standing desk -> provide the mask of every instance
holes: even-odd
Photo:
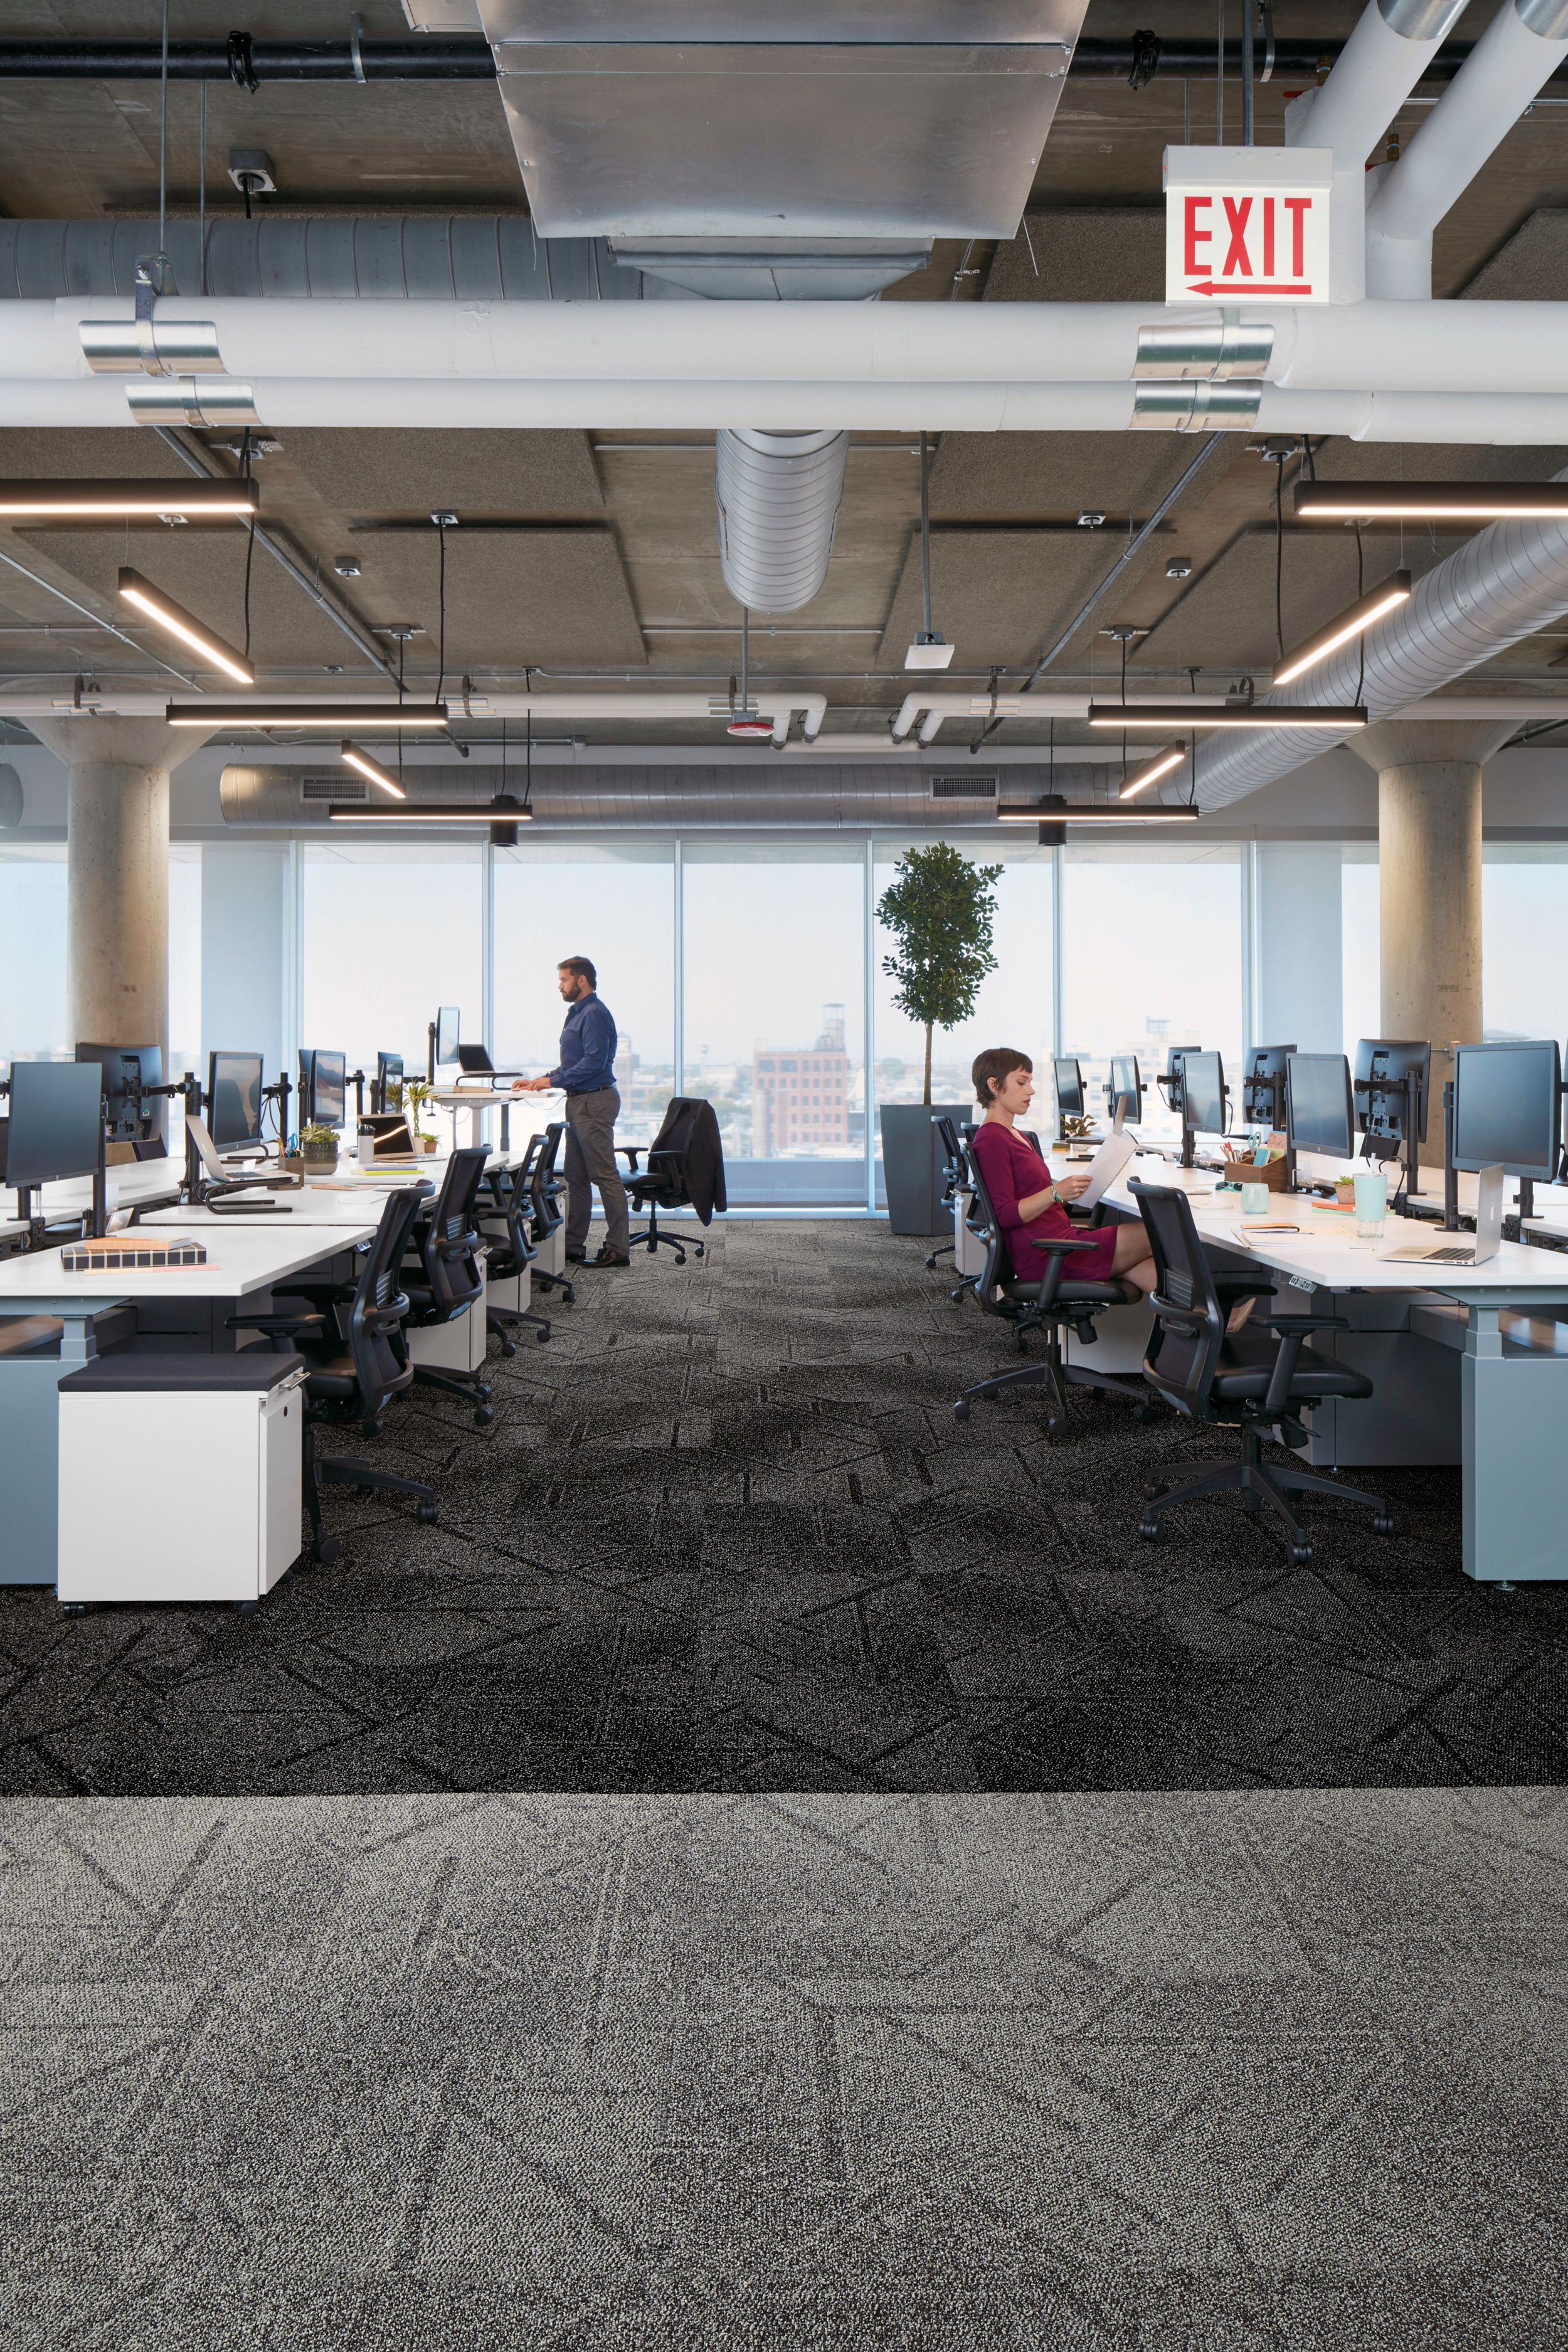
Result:
[[[1310,1459],[1336,1465],[1459,1461],[1463,1483],[1463,1567],[1478,1581],[1568,1579],[1568,1534],[1561,1465],[1568,1430],[1568,1260],[1557,1253],[1504,1242],[1494,1258],[1477,1267],[1394,1265],[1379,1253],[1431,1234],[1431,1227],[1390,1218],[1382,1241],[1365,1242],[1331,1223],[1313,1231],[1307,1200],[1277,1195],[1264,1218],[1247,1219],[1236,1193],[1215,1194],[1215,1177],[1140,1156],[1105,1197],[1123,1218],[1138,1214],[1130,1178],[1186,1191],[1205,1247],[1228,1264],[1265,1270],[1303,1294],[1317,1294],[1353,1328],[1318,1335],[1314,1346],[1368,1372],[1378,1387],[1373,1400],[1318,1409]],[[1297,1209],[1309,1230],[1300,1234],[1242,1239],[1248,1228]]]
[[[58,1525],[58,1381],[98,1354],[100,1340],[129,1337],[136,1306],[200,1303],[216,1326],[243,1302],[263,1302],[276,1286],[331,1259],[374,1232],[376,1218],[302,1227],[285,1218],[252,1223],[207,1218],[210,1261],[204,1266],[66,1273],[53,1249],[0,1259],[0,1319],[43,1313],[64,1324],[58,1357],[30,1354],[0,1361],[0,1583],[54,1583],[56,1575]],[[162,1507],[161,1493],[178,1479],[179,1464],[149,1463],[147,1496],[127,1497],[127,1508]]]

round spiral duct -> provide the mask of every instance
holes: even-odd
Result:
[[[786,432],[724,429],[717,433],[716,491],[721,568],[731,593],[741,604],[759,613],[788,612],[807,604],[822,586],[826,573],[844,485],[848,434],[833,430]]]

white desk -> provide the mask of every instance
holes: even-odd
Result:
[[[184,1175],[184,1158],[173,1156],[164,1159],[126,1163],[107,1171],[111,1205],[126,1207],[176,1199]],[[47,1220],[58,1221],[80,1215],[92,1206],[92,1179],[69,1179],[44,1186],[35,1195],[35,1205]],[[0,1187],[0,1241],[22,1236],[27,1228],[17,1214],[16,1194],[12,1188]]]
[[[1568,1348],[1559,1339],[1568,1323],[1568,1262],[1556,1253],[1504,1242],[1495,1257],[1479,1266],[1395,1265],[1378,1253],[1434,1235],[1431,1225],[1390,1218],[1381,1242],[1362,1242],[1299,1196],[1274,1196],[1263,1217],[1245,1218],[1237,1193],[1215,1194],[1215,1177],[1140,1158],[1107,1196],[1113,1211],[1136,1214],[1131,1177],[1186,1192],[1205,1245],[1239,1265],[1275,1275],[1352,1323],[1350,1331],[1321,1334],[1320,1349],[1370,1374],[1377,1393],[1368,1402],[1328,1405],[1313,1415],[1313,1459],[1340,1465],[1458,1461],[1463,1472],[1464,1570],[1478,1580],[1533,1580],[1568,1577],[1561,1461],[1568,1423]],[[1307,1230],[1298,1235],[1241,1237],[1262,1222],[1295,1216]]]
[[[519,1131],[523,1133],[525,1150],[528,1133],[541,1132],[548,1123],[565,1119],[565,1092],[554,1088],[513,1094],[509,1082],[500,1087],[458,1087],[438,1088],[425,1099],[444,1112],[450,1121],[451,1149],[472,1146],[491,1139],[483,1130],[486,1115],[508,1108],[509,1150]],[[499,1148],[500,1120],[494,1129]]]
[[[205,1266],[66,1273],[54,1249],[0,1258],[0,1318],[43,1312],[58,1318],[65,1326],[59,1355],[0,1360],[0,1583],[54,1583],[56,1572],[58,1517],[58,1381],[97,1353],[99,1320],[138,1303],[201,1302],[210,1336],[226,1306],[263,1302],[274,1288],[350,1249],[356,1233],[365,1231],[362,1209],[361,1225],[297,1224],[290,1219],[239,1223],[224,1232],[222,1219],[207,1218],[202,1235],[211,1253]],[[166,1221],[175,1230],[198,1231],[197,1220],[176,1216]],[[197,1335],[189,1343],[197,1353],[207,1344]],[[178,1463],[165,1465],[169,1476],[177,1476]]]
[[[246,1211],[243,1195],[237,1209],[216,1213],[204,1207],[174,1206],[145,1212],[135,1230],[142,1234],[173,1228],[198,1234],[215,1256],[221,1251],[223,1233],[227,1229],[286,1233],[301,1228],[330,1227],[340,1236],[332,1245],[345,1248],[374,1234],[379,1223],[383,1197],[365,1188],[351,1192],[326,1191],[309,1185],[300,1192],[274,1195],[289,1204],[282,1212]]]

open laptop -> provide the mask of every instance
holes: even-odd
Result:
[[[521,1074],[518,1070],[497,1071],[485,1046],[481,1044],[458,1044],[459,1085],[463,1079],[477,1078],[512,1077]]]
[[[227,1191],[260,1189],[279,1191],[302,1188],[303,1177],[289,1175],[267,1177],[239,1173],[221,1158],[205,1122],[195,1115],[186,1114],[185,1126],[208,1179],[214,1185]]]
[[[1504,1170],[1497,1165],[1479,1171],[1476,1228],[1473,1243],[1442,1233],[1433,1239],[1379,1253],[1381,1258],[1393,1263],[1424,1263],[1438,1265],[1480,1265],[1497,1255],[1500,1246],[1504,1196]]]

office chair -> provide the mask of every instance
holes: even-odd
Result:
[[[1019,1386],[1044,1384],[1050,1393],[1046,1433],[1054,1439],[1068,1429],[1066,1388],[1081,1385],[1121,1395],[1132,1403],[1137,1419],[1153,1418],[1146,1390],[1134,1379],[1064,1364],[1062,1350],[1063,1328],[1070,1328],[1082,1345],[1095,1340],[1094,1318],[1110,1307],[1138,1303],[1138,1287],[1123,1279],[1078,1280],[1068,1271],[1071,1254],[1093,1247],[1089,1234],[1036,1236],[1039,1246],[1052,1254],[1052,1264],[1043,1281],[1019,1280],[1011,1275],[1005,1238],[975,1154],[967,1140],[961,1144],[963,1184],[974,1200],[970,1223],[985,1248],[984,1267],[972,1286],[983,1310],[1011,1324],[1022,1352],[1027,1332],[1041,1328],[1046,1333],[1046,1358],[973,1385],[954,1402],[955,1418],[968,1420],[973,1400]]]
[[[408,1302],[407,1329],[428,1329],[449,1324],[472,1307],[484,1293],[483,1244],[478,1229],[477,1199],[489,1155],[488,1146],[463,1147],[450,1155],[439,1190],[410,1236],[401,1276]],[[416,1361],[413,1368],[414,1381],[473,1401],[475,1424],[486,1426],[494,1419],[490,1391],[481,1373]]]
[[[492,1242],[485,1234],[489,1279],[492,1283],[515,1277],[525,1278],[537,1252],[528,1237],[527,1221],[532,1204],[529,1186],[531,1167],[542,1147],[542,1137],[531,1138],[523,1165],[512,1171],[494,1168],[487,1172],[486,1184],[496,1210],[505,1220],[506,1240]],[[487,1333],[499,1340],[503,1358],[516,1355],[516,1341],[510,1337],[510,1327],[525,1324],[535,1327],[540,1344],[551,1339],[551,1319],[527,1309],[504,1307],[487,1303]],[[488,1212],[480,1208],[481,1234]]]
[[[438,1506],[435,1487],[354,1458],[318,1455],[317,1431],[357,1420],[364,1436],[377,1435],[387,1402],[411,1386],[414,1377],[402,1332],[409,1300],[397,1288],[397,1274],[411,1227],[431,1188],[418,1183],[395,1189],[386,1197],[376,1234],[363,1248],[363,1264],[352,1292],[321,1292],[319,1307],[227,1318],[227,1328],[263,1330],[304,1358],[306,1371],[302,1465],[304,1501],[310,1520],[312,1558],[324,1564],[341,1556],[341,1538],[322,1534],[321,1483],[335,1483],[413,1496],[420,1521],[435,1522]],[[335,1309],[338,1296],[348,1302],[347,1332],[340,1329]]]
[[[944,1184],[941,1205],[950,1213],[953,1210],[963,1172],[956,1126],[950,1117],[942,1115],[935,1118],[933,1122],[945,1156],[942,1170]],[[924,1260],[926,1269],[934,1271],[941,1255],[953,1254],[957,1245],[955,1240],[938,1244]],[[968,1285],[964,1284],[952,1296],[957,1297]]]
[[[634,1210],[648,1214],[648,1225],[628,1235],[628,1248],[642,1244],[653,1255],[661,1245],[672,1249],[677,1265],[686,1263],[686,1244],[658,1228],[658,1208],[694,1207],[705,1224],[715,1208],[725,1208],[722,1156],[715,1114],[706,1097],[672,1097],[652,1145],[617,1147],[630,1161],[626,1190]],[[706,1243],[699,1238],[690,1244],[699,1258],[706,1255]],[[638,1172],[637,1155],[647,1150],[647,1171]]]
[[[529,1237],[538,1252],[565,1222],[559,1203],[565,1179],[557,1173],[556,1163],[565,1133],[565,1122],[556,1121],[546,1125],[537,1156],[531,1150],[525,1165],[529,1208]],[[565,1304],[574,1303],[574,1287],[570,1276],[536,1268],[531,1280],[545,1291],[559,1289]]]
[[[1159,1276],[1151,1303],[1157,1321],[1145,1356],[1144,1377],[1156,1393],[1189,1420],[1237,1426],[1243,1435],[1241,1458],[1211,1465],[1191,1479],[1181,1471],[1157,1475],[1144,1486],[1145,1506],[1138,1533],[1149,1542],[1161,1539],[1161,1514],[1172,1505],[1237,1488],[1249,1511],[1267,1502],[1285,1522],[1292,1564],[1305,1565],[1312,1557],[1305,1528],[1287,1498],[1298,1493],[1322,1494],[1363,1504],[1373,1510],[1375,1531],[1391,1535],[1394,1521],[1384,1499],[1331,1477],[1261,1462],[1261,1441],[1273,1431],[1287,1447],[1302,1444],[1308,1433],[1300,1416],[1328,1398],[1355,1400],[1371,1397],[1373,1384],[1364,1374],[1315,1354],[1304,1344],[1311,1332],[1351,1328],[1340,1316],[1259,1315],[1234,1335],[1226,1332],[1229,1307],[1239,1296],[1272,1297],[1272,1284],[1258,1280],[1217,1282],[1207,1261],[1184,1191],[1130,1180],[1136,1196]]]

